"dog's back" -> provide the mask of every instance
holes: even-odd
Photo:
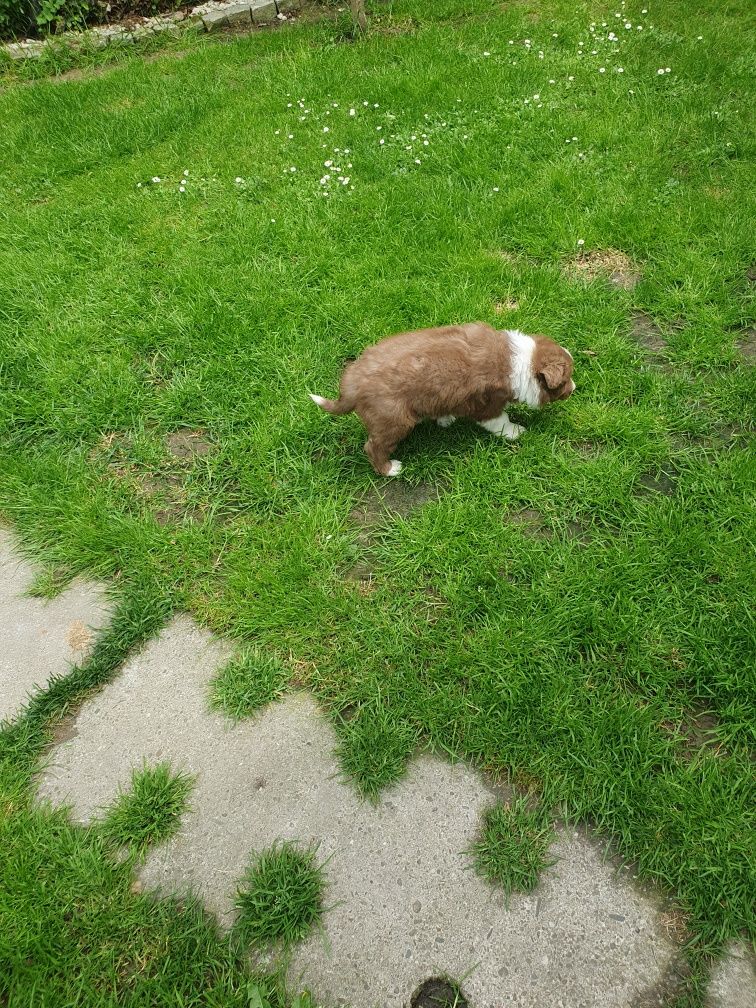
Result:
[[[494,386],[502,388],[507,384],[508,370],[505,362],[506,346],[499,333],[483,323],[469,323],[405,332],[389,337],[366,349],[359,358],[347,366],[341,378],[339,403],[360,413],[365,406],[380,401],[411,412],[416,418],[442,416],[469,396],[477,396]]]

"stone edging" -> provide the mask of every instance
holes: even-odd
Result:
[[[244,28],[287,20],[287,13],[300,10],[301,0],[211,0],[187,11],[183,10],[141,19],[139,23],[127,25],[108,25],[94,28],[80,33],[68,32],[42,40],[27,39],[2,45],[0,51],[12,59],[38,58],[51,46],[63,44],[73,49],[84,48],[102,48],[113,42],[131,42],[181,26],[201,26],[208,32],[231,28]]]

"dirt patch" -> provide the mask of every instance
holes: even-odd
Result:
[[[56,747],[78,736],[77,717],[75,713],[64,716],[52,726],[52,733],[51,748]]]
[[[746,272],[747,279],[751,282],[756,282],[756,261],[749,266]]]
[[[430,978],[423,983],[413,995],[411,1001],[411,1008],[469,1008],[469,1003],[455,983],[443,978]]]
[[[204,518],[203,508],[188,501],[186,484],[186,471],[196,459],[207,454],[212,448],[199,431],[186,431],[180,430],[166,437],[166,446],[172,462],[149,466],[134,458],[134,447],[128,434],[117,432],[104,433],[89,453],[90,461],[104,463],[104,478],[127,489],[137,500],[148,504],[158,525],[167,525],[181,520],[200,521]]]
[[[685,713],[679,722],[662,722],[662,728],[679,741],[684,755],[690,760],[703,750],[718,756],[723,756],[727,754],[727,750],[717,737],[718,719],[714,713],[699,706]]]
[[[641,278],[641,274],[638,268],[624,252],[612,249],[605,249],[581,253],[569,262],[566,267],[567,275],[574,279],[579,278],[590,282],[602,278],[607,280],[616,288],[627,290],[631,290],[637,285]]]
[[[666,350],[667,344],[661,329],[652,317],[643,311],[633,312],[631,320],[633,338],[645,350],[656,353]]]
[[[55,75],[51,79],[51,83],[61,83],[85,79],[93,79],[101,77],[105,75],[114,69],[114,65],[109,66],[87,67],[83,68],[79,67],[72,68]]]
[[[173,457],[182,460],[191,460],[208,455],[212,450],[212,445],[207,439],[203,430],[180,429],[166,436],[166,448]]]
[[[657,470],[649,470],[641,474],[638,481],[642,493],[654,493],[671,496],[675,493],[679,471],[669,463]]]
[[[524,535],[535,538],[548,539],[553,538],[553,533],[541,514],[534,508],[524,508],[519,510],[508,512],[504,517],[505,521],[520,528]]]
[[[363,561],[355,564],[344,573],[344,579],[352,584],[362,596],[368,596],[372,594],[377,586],[373,569],[368,563]]]
[[[739,352],[751,363],[756,362],[756,326],[751,326],[739,332],[738,338],[736,336],[735,344]]]
[[[504,299],[506,300],[494,302],[493,308],[497,313],[502,314],[513,312],[519,309],[519,302],[514,299]]]
[[[362,496],[349,515],[350,521],[359,525],[367,532],[375,528],[385,519],[386,515],[404,517],[427,504],[441,498],[442,490],[437,485],[428,483],[412,485],[402,480],[391,480],[381,484],[372,486],[370,490]]]

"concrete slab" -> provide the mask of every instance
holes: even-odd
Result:
[[[712,974],[706,1002],[707,1008],[756,1008],[756,964],[753,952],[743,943],[730,945],[726,954],[717,964]]]
[[[13,718],[19,713],[34,690],[45,687],[53,677],[65,674],[89,653],[97,631],[106,626],[110,618],[112,606],[107,600],[103,586],[83,581],[76,581],[61,595],[49,601],[24,596],[36,576],[37,568],[22,557],[10,532],[0,527],[0,637],[2,644],[0,651],[0,720]]]
[[[466,852],[480,827],[482,813],[495,799],[480,776],[465,767],[426,756],[415,759],[406,778],[375,807],[360,801],[352,787],[340,777],[333,732],[309,694],[295,694],[265,709],[256,719],[234,725],[206,708],[207,682],[230,655],[230,649],[181,616],[126,665],[121,676],[81,709],[73,737],[59,745],[40,783],[40,794],[56,803],[70,802],[75,817],[83,822],[98,814],[128,782],[133,765],[165,759],[197,776],[190,810],[175,838],[151,852],[140,874],[144,885],[172,892],[195,890],[226,926],[232,922],[235,888],[252,854],[280,839],[319,844],[317,857],[326,866],[328,909],[321,928],[293,953],[288,976],[295,986],[309,986],[323,1006],[402,1008],[423,980],[445,972],[459,979],[473,1007],[625,1008],[657,987],[669,972],[676,950],[664,932],[655,902],[602,860],[597,846],[575,831],[562,832],[552,849],[559,862],[545,873],[536,894],[514,897],[507,909],[502,894],[474,874]]]

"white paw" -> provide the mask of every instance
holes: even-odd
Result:
[[[510,441],[516,441],[525,430],[525,428],[521,425],[510,423],[508,426],[503,432],[505,438]]]
[[[389,468],[386,474],[388,476],[394,476],[399,475],[402,469],[402,463],[398,460],[390,460]]]
[[[445,428],[449,428],[455,421],[457,417],[449,415],[436,418],[436,422],[440,427]]]

